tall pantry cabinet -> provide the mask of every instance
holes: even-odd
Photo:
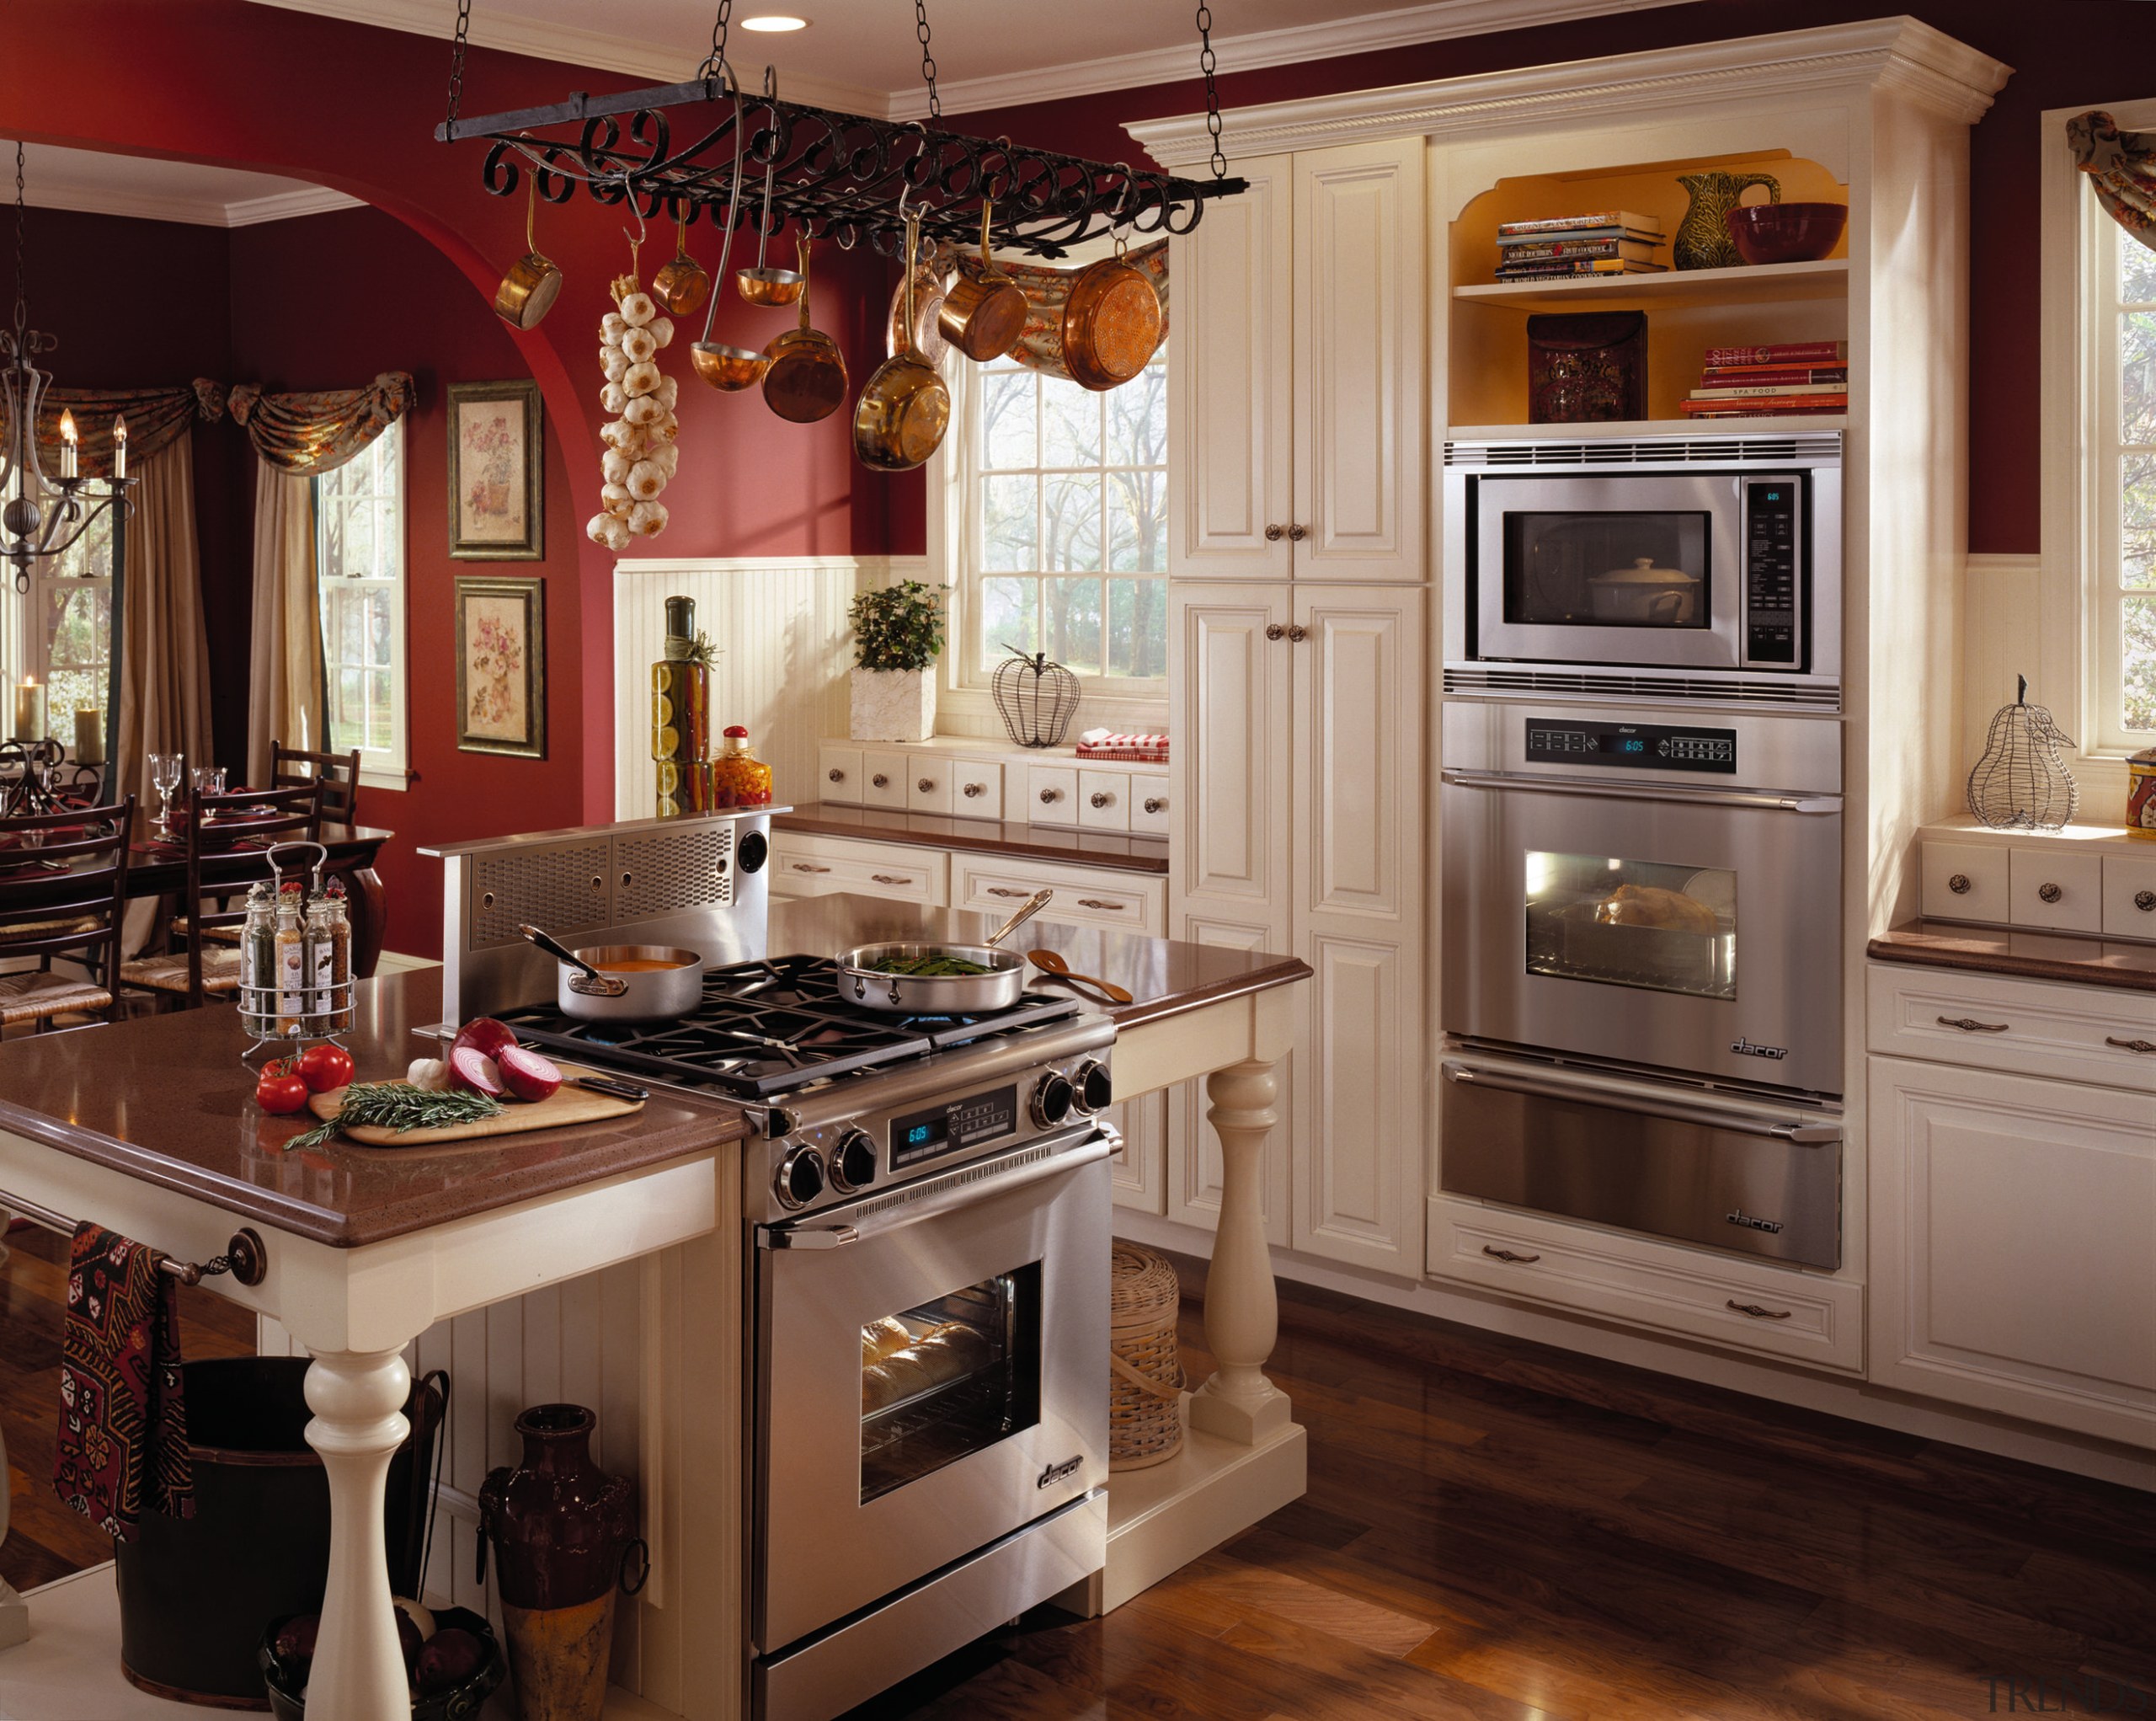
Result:
[[[1420,1275],[1423,1247],[1424,853],[1428,643],[1425,141],[1412,136],[1237,161],[1250,192],[1214,203],[1175,254],[1175,327],[1170,343],[1172,772],[1171,937],[1295,952],[1315,972],[1299,994],[1298,1050],[1281,1069],[1280,1122],[1268,1141],[1265,1199],[1271,1238],[1299,1251],[1401,1275]],[[1169,1218],[1210,1226],[1219,1205],[1219,1153],[1194,1084],[1170,1112],[1166,1206]]]

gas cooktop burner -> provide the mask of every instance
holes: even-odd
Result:
[[[694,1014],[677,1021],[648,1024],[585,1023],[568,1018],[551,1002],[502,1013],[524,1040],[612,1065],[757,1099],[774,1096],[846,1073],[867,1070],[1078,1013],[1081,1001],[1059,995],[1027,992],[1009,1009],[979,1015],[895,1016],[863,1010],[839,997],[836,965],[825,956],[787,955],[711,970],[704,976],[702,1002]]]

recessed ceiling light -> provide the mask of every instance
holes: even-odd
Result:
[[[768,33],[787,33],[802,30],[808,26],[808,20],[799,17],[782,14],[765,14],[739,19],[741,27],[752,31]]]

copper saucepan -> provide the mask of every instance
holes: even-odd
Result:
[[[691,347],[692,362],[701,380],[723,392],[738,392],[760,382],[769,362],[762,352],[712,339],[713,320],[722,295],[714,291],[710,297],[703,338]],[[731,192],[718,276],[724,280],[739,206],[743,154],[744,115],[738,86],[733,91],[734,120],[734,152]]]
[[[792,423],[812,423],[823,420],[844,404],[850,380],[840,346],[830,335],[811,328],[809,287],[810,241],[804,233],[797,242],[802,284],[798,328],[782,333],[765,349],[768,364],[763,380],[764,398],[775,414]]]
[[[896,356],[904,344],[941,373],[950,349],[938,323],[946,291],[945,275],[937,267],[937,247],[932,241],[893,290],[887,322],[887,355]],[[911,312],[907,311],[909,286],[911,291]]]
[[[981,271],[977,276],[961,273],[945,294],[937,315],[937,329],[950,345],[976,362],[988,362],[1006,355],[1017,344],[1024,329],[1028,307],[1022,288],[995,268],[990,249],[993,201],[983,195],[980,250]]]
[[[676,255],[657,271],[651,284],[669,310],[677,315],[687,315],[703,304],[711,290],[711,277],[687,252],[686,239],[686,216],[676,215]]]
[[[911,284],[918,251],[921,219],[918,211],[906,213],[905,283],[908,298],[899,350],[883,363],[869,379],[857,405],[852,431],[857,455],[864,465],[882,472],[902,472],[920,467],[937,451],[947,429],[950,410],[949,391],[935,369],[913,350],[910,333],[912,322]]]
[[[553,305],[563,282],[559,267],[536,249],[534,231],[536,192],[536,171],[527,168],[528,181],[526,235],[528,252],[511,267],[499,287],[494,305],[498,315],[516,329],[527,331],[536,327]]]
[[[1164,321],[1158,294],[1145,275],[1124,260],[1128,238],[1120,225],[1115,228],[1114,256],[1097,261],[1081,272],[1067,295],[1061,329],[1064,363],[1071,377],[1090,391],[1101,392],[1118,387],[1142,371],[1160,345]]]

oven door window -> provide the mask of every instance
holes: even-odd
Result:
[[[1041,1390],[1041,1270],[1037,1262],[889,1314],[862,1328],[862,1469],[860,1498],[864,1504],[1038,1423]]]
[[[1530,974],[1726,1000],[1737,997],[1737,874],[1729,870],[1596,855],[1529,851],[1525,857],[1526,966]]]
[[[1555,625],[1702,631],[1713,626],[1709,550],[1711,516],[1705,511],[1522,511],[1503,515],[1503,620],[1513,626]]]

